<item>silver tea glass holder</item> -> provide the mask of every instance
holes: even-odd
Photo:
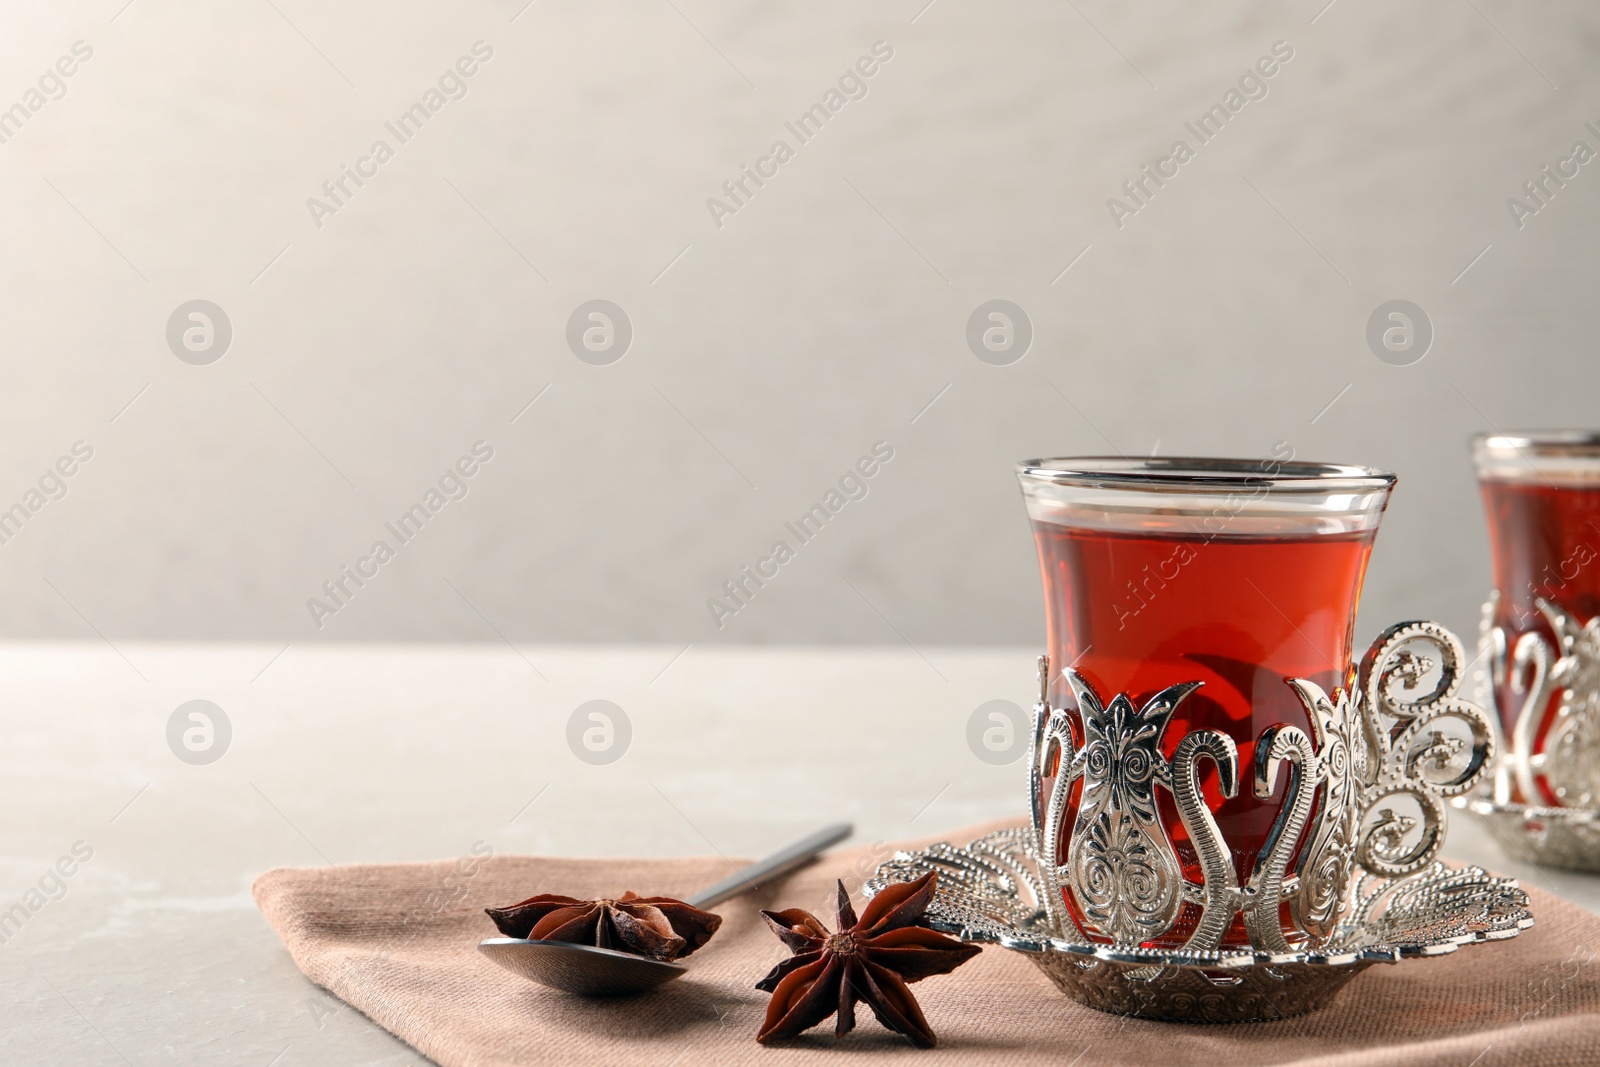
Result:
[[[1482,708],[1459,697],[1463,652],[1457,637],[1432,622],[1409,622],[1386,629],[1363,658],[1353,690],[1328,694],[1308,680],[1288,680],[1307,711],[1311,731],[1280,723],[1261,732],[1253,768],[1241,772],[1236,743],[1218,730],[1190,730],[1167,758],[1162,739],[1173,713],[1200,683],[1171,686],[1137,706],[1124,694],[1106,703],[1076,671],[1064,671],[1077,712],[1049,705],[1049,659],[1042,657],[1028,764],[1032,824],[991,834],[960,847],[944,843],[897,855],[878,868],[866,891],[938,872],[937,896],[925,915],[928,925],[967,940],[1024,953],[1068,997],[1101,1011],[1170,1021],[1235,1022],[1281,1019],[1318,1009],[1369,965],[1447,954],[1465,946],[1514,937],[1534,921],[1517,881],[1436,861],[1447,827],[1446,803],[1469,793],[1487,773],[1495,754],[1495,728]],[[1275,823],[1242,885],[1232,853],[1199,789],[1201,761],[1213,763],[1223,794],[1251,787],[1260,800],[1284,792]],[[1202,876],[1190,881],[1156,803],[1157,789],[1169,792]],[[1239,916],[1249,945],[1224,944]],[[1069,812],[1073,821],[1064,857],[1059,848]]]
[[[1600,615],[1584,623],[1558,605],[1539,597],[1533,602],[1557,640],[1554,645],[1539,632],[1524,632],[1513,642],[1504,630],[1494,624],[1499,596],[1493,591],[1484,605],[1480,633],[1478,690],[1480,701],[1498,711],[1493,722],[1500,736],[1493,774],[1473,792],[1453,802],[1487,822],[1508,858],[1545,866],[1600,873]],[[1499,707],[1496,694],[1504,686],[1521,698],[1516,708]],[[1513,722],[1507,738],[1500,724]],[[1553,796],[1556,803],[1538,803]]]

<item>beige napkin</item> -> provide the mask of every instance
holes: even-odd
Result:
[[[716,908],[726,921],[710,943],[687,960],[691,973],[647,995],[591,1001],[539,986],[497,967],[477,951],[477,941],[498,934],[482,909],[548,891],[588,898],[633,891],[682,897],[731,873],[724,858],[603,860],[497,856],[428,863],[269,870],[253,884],[255,900],[304,974],[445,1067],[538,1064],[718,1065],[847,1062],[862,1054],[910,1060],[1089,1067],[1102,1064],[1317,1065],[1592,1065],[1600,1063],[1600,919],[1529,885],[1537,926],[1509,942],[1469,947],[1444,958],[1373,966],[1346,986],[1330,1008],[1300,1018],[1259,1024],[1183,1025],[1115,1017],[1070,1002],[1022,955],[992,947],[951,975],[928,979],[912,987],[939,1037],[938,1049],[924,1053],[882,1029],[863,1007],[855,1032],[836,1044],[830,1021],[785,1048],[763,1048],[754,1041],[769,997],[752,987],[787,951],[757,916],[757,908],[806,907],[833,927],[833,881],[841,876],[852,891],[897,845],[836,851],[803,871]],[[994,827],[986,826],[944,836],[960,844]]]

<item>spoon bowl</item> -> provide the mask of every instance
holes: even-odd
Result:
[[[617,996],[643,992],[682,976],[688,969],[682,964],[589,945],[500,937],[480,942],[479,951],[503,968],[542,985],[585,996]],[[853,834],[852,824],[832,824],[764,858],[685,900],[694,907],[706,909],[806,864],[824,850]]]
[[[619,951],[570,943],[494,937],[480,942],[480,951],[502,967],[538,983],[584,996],[601,997],[643,992],[682,976],[688,971],[684,965]]]

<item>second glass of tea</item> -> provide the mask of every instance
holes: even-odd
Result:
[[[1352,657],[1356,609],[1375,534],[1396,478],[1382,470],[1281,460],[1086,457],[1027,461],[1018,468],[1042,569],[1051,675],[1048,701],[1074,715],[1077,707],[1062,670],[1071,666],[1106,700],[1124,693],[1138,706],[1167,686],[1194,681],[1204,683],[1181,703],[1163,735],[1163,754],[1169,758],[1188,731],[1214,729],[1234,739],[1241,768],[1254,766],[1256,741],[1267,727],[1281,723],[1310,730],[1309,716],[1287,680],[1306,679],[1330,693],[1355,681]],[[1241,886],[1248,879],[1277,815],[1282,795],[1260,799],[1248,787],[1225,799],[1210,767],[1202,773],[1202,791],[1231,850]],[[1168,793],[1158,791],[1158,810],[1188,881],[1201,881],[1201,865]],[[1250,943],[1237,915],[1222,944],[1237,947]],[[1171,936],[1181,941],[1191,917],[1181,917]]]
[[[1508,434],[1480,434],[1473,439],[1473,453],[1489,526],[1495,588],[1491,622],[1494,698],[1508,743],[1501,760],[1514,768],[1514,797],[1527,805],[1594,807],[1600,800],[1600,621],[1600,431],[1544,431]]]

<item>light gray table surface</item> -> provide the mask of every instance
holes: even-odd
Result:
[[[303,978],[253,905],[248,886],[272,866],[432,859],[462,855],[482,840],[502,854],[754,856],[833,819],[854,820],[859,842],[938,834],[1025,810],[1024,765],[990,766],[968,748],[968,721],[979,704],[1003,698],[1025,707],[1034,699],[1032,649],[738,649],[632,647],[121,645],[0,645],[0,908],[44,900],[0,946],[5,1063],[302,1065],[423,1063],[421,1056]],[[1532,868],[1506,859],[1485,828],[1457,816],[1444,853],[1505,872],[1600,912],[1600,878]],[[578,760],[566,743],[568,718],[581,703],[609,699],[627,712],[633,739],[621,760],[597,767]],[[179,705],[200,698],[222,707],[233,732],[225,755],[206,766],[180,762],[167,743],[168,720]],[[47,874],[74,846],[93,855],[58,882]]]

